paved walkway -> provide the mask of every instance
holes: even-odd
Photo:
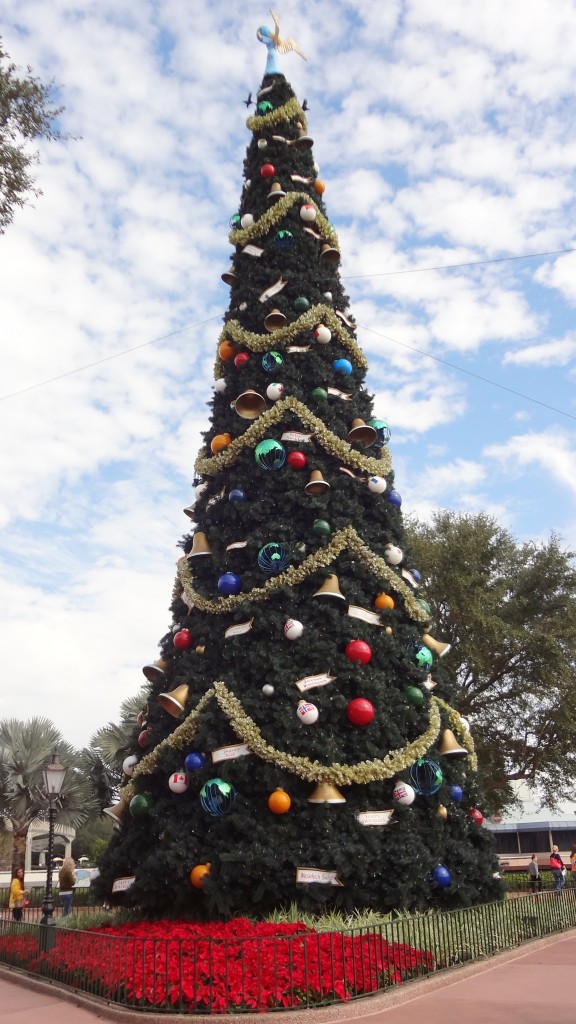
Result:
[[[287,1024],[440,1024],[576,1024],[576,931],[531,943],[509,953],[501,954],[486,962],[469,966],[396,988],[386,993],[334,1007],[270,1016]],[[3,969],[0,973],[0,1021],[4,1024],[91,1024],[102,1019],[149,1024],[187,1019],[180,1016],[150,1013],[140,1014],[97,1005],[73,994],[65,995],[45,982],[30,981]],[[264,1014],[201,1018],[210,1023],[235,1020],[241,1024],[263,1023]]]

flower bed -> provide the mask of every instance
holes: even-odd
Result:
[[[348,933],[319,933],[303,924],[252,923],[242,918],[230,922],[202,924],[180,921],[128,924],[93,929],[83,932],[57,929],[55,946],[49,953],[39,953],[37,936],[27,931],[0,938],[0,959],[128,1006],[146,1006],[190,1012],[216,1013],[246,1010],[264,1010],[329,1003],[371,993],[435,969],[432,954],[401,943],[387,943],[377,929],[352,931]]]

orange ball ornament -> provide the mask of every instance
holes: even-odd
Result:
[[[193,888],[202,889],[207,876],[210,876],[210,864],[197,864],[190,872],[190,878]]]
[[[217,434],[212,440],[210,445],[212,453],[215,455],[221,450],[231,444],[232,438],[228,433]]]
[[[284,814],[290,809],[291,803],[291,797],[282,788],[278,788],[271,793],[268,799],[268,805],[270,810],[275,814]]]
[[[232,345],[230,341],[224,340],[220,345],[218,349],[218,353],[220,357],[223,361],[228,361],[233,359],[236,354],[236,348]]]
[[[318,195],[322,195],[325,190],[325,183],[319,179],[316,179],[314,183],[314,190]]]
[[[392,597],[385,593],[381,593],[376,596],[374,603],[375,607],[382,610],[391,610],[395,608],[395,603]]]

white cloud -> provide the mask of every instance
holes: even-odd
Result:
[[[540,473],[548,474],[576,496],[576,444],[573,438],[563,432],[551,430],[545,433],[532,433],[513,436],[504,442],[485,446],[484,455],[495,459],[502,464],[508,474],[518,476],[526,472],[532,465],[536,465]]]
[[[564,366],[576,356],[576,337],[573,333],[562,338],[544,342],[534,345],[529,345],[511,352],[504,353],[504,364],[551,366],[557,365]]]

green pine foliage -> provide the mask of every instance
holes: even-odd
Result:
[[[250,444],[231,465],[196,481],[205,484],[193,510],[198,529],[207,535],[212,554],[188,558],[195,592],[201,599],[218,599],[218,578],[231,571],[243,580],[240,602],[222,613],[191,608],[177,595],[172,604],[174,630],[188,629],[194,639],[188,650],[175,649],[172,630],[160,641],[166,674],[151,684],[144,717],[151,744],[143,751],[134,730],[133,752],[157,757],[155,771],[134,777],[134,791],[149,796],[149,812],[134,818],[128,809],[100,864],[99,893],[105,900],[143,909],[153,916],[166,911],[198,917],[262,916],[285,904],[296,903],[302,911],[390,910],[469,905],[501,897],[491,836],[467,817],[468,809],[482,805],[467,758],[442,758],[434,744],[426,754],[442,765],[443,781],[439,792],[419,795],[410,807],[396,805],[391,794],[398,779],[409,781],[409,768],[388,780],[340,786],[344,803],[310,803],[315,783],[255,753],[212,764],[211,751],[243,741],[213,698],[202,710],[194,740],[181,750],[166,742],[217,680],[224,682],[271,747],[328,766],[347,766],[381,758],[418,739],[429,725],[431,692],[425,685],[429,669],[419,667],[415,655],[424,629],[380,572],[347,550],[294,586],[274,577],[265,601],[255,601],[250,594],[267,581],[256,560],[262,546],[275,540],[286,547],[292,567],[327,546],[336,532],[352,525],[375,557],[383,558],[386,544],[400,545],[405,557],[394,578],[411,565],[401,512],[387,497],[394,482],[390,471],[385,494],[373,493],[366,484],[370,474],[352,467],[313,436],[309,443],[284,442],[287,454],[299,448],[308,456],[305,469],[262,470]],[[230,403],[249,388],[263,396],[273,380],[322,420],[334,440],[345,441],[353,419],[381,416],[364,385],[365,371],[338,338],[320,346],[307,326],[292,343],[307,350],[291,353],[264,329],[264,317],[276,306],[292,325],[300,316],[294,304],[301,297],[332,312],[348,310],[337,267],[320,259],[322,240],[304,229],[299,200],[257,243],[264,251],[259,258],[235,249],[235,279],[226,318],[267,340],[268,350],[280,350],[284,361],[271,375],[263,369],[261,354],[239,345],[250,357],[241,368],[229,359],[217,369],[227,386],[214,394],[203,456],[210,458],[210,441],[219,433],[239,438],[254,422],[240,417]],[[285,191],[305,192],[321,214],[328,215],[314,185],[317,178],[312,148],[275,139],[297,140],[304,118],[299,114],[254,132],[244,164],[245,184],[238,215],[251,213],[257,222],[271,208],[270,187],[277,180]],[[232,786],[237,799],[226,815],[214,816],[202,809],[199,791],[216,776]],[[348,615],[349,604],[374,610],[374,597],[383,591],[393,594],[395,605],[376,625]],[[206,756],[204,767],[189,773],[189,789],[179,796],[168,789],[169,774],[183,770],[185,756],[194,750]],[[276,111],[295,97],[283,75],[265,75],[263,94]],[[158,696],[186,683],[190,691],[183,716],[177,719],[163,710]],[[376,710],[373,720],[363,727],[350,723],[346,708],[356,696],[368,699]],[[341,885],[295,883],[298,866],[336,872]],[[280,440],[286,431],[308,431],[296,414],[289,410],[264,436]],[[366,640],[373,652],[369,664],[350,662],[343,651],[352,639]],[[359,811],[395,809],[390,825],[369,827],[358,822]],[[286,814],[271,813],[267,798],[279,786],[289,794],[292,805]],[[344,600],[313,597],[331,573],[337,574]],[[317,673],[331,673],[333,682],[301,694],[294,682]],[[305,492],[311,470],[320,470],[331,490],[313,497]],[[319,720],[308,726],[295,712],[302,697],[318,706]],[[189,871],[197,864],[211,865],[202,889],[192,887]],[[285,638],[284,626],[289,617],[301,621],[305,631],[294,643]],[[439,863],[451,871],[451,884],[440,889],[432,875]],[[287,287],[263,303],[259,296],[282,275]],[[253,619],[251,631],[225,639],[227,627]],[[332,368],[338,358],[351,358],[353,372],[346,378]],[[386,463],[381,449],[351,444],[353,450]],[[451,691],[444,672],[434,692],[450,705]],[[136,876],[124,894],[112,894],[114,879]],[[337,388],[351,397],[315,398],[313,390]],[[405,687],[417,687],[424,697],[419,706],[406,699]],[[278,230],[293,233],[292,248],[279,246]],[[461,804],[451,800],[449,787],[455,783],[465,791]],[[320,535],[313,529],[317,518],[329,522],[330,536]],[[259,173],[265,161],[274,164],[275,176],[266,179]],[[245,491],[246,501],[228,500],[232,489]],[[439,803],[449,808],[446,821],[437,814]],[[189,554],[193,535],[184,540]]]

